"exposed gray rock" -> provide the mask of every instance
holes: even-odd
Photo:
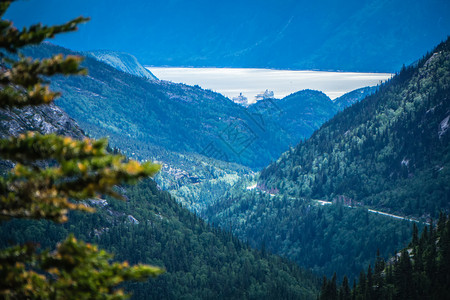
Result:
[[[130,215],[127,216],[127,221],[132,224],[138,225],[140,223],[134,216]]]
[[[85,137],[84,133],[75,121],[68,116],[62,109],[53,104],[49,105],[43,105],[36,107],[27,107],[20,109],[16,108],[6,109],[0,109],[0,138],[5,138],[9,136],[15,136],[28,131],[36,131],[45,134],[55,133],[61,135],[69,136],[76,139],[81,139]]]
[[[450,118],[450,115],[449,115],[441,121],[439,127],[438,133],[440,138],[446,133],[450,126],[449,122]]]
[[[92,205],[100,207],[104,207],[109,205],[107,201],[108,200],[102,199],[89,199],[89,201]]]

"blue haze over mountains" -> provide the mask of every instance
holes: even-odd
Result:
[[[139,61],[145,65],[163,66],[256,67],[283,69],[307,69],[382,72],[397,72],[403,64],[409,65],[445,38],[450,32],[450,2],[445,0],[389,1],[370,0],[362,1],[278,1],[274,0],[254,1],[206,1],[202,0],[186,1],[182,0],[154,1],[131,0],[126,2],[114,0],[85,1],[49,0],[45,1],[20,1],[14,4],[6,16],[14,21],[17,26],[39,22],[55,24],[80,15],[93,17],[88,26],[81,26],[79,33],[58,37],[55,42],[70,49],[82,51],[103,49],[127,52],[136,56]]]
[[[83,63],[90,71],[87,77],[55,77],[51,86],[64,94],[56,103],[91,136],[109,136],[111,143],[126,154],[161,160],[165,165],[157,184],[142,185],[126,194],[133,201],[110,206],[141,221],[141,225],[124,223],[118,228],[103,215],[104,240],[127,259],[160,258],[170,272],[186,279],[191,272],[211,281],[219,296],[242,282],[264,282],[274,278],[288,284],[285,273],[260,271],[252,278],[249,272],[229,271],[216,249],[229,249],[250,266],[259,266],[232,245],[238,239],[226,234],[226,246],[211,239],[217,232],[170,200],[158,188],[172,192],[179,202],[210,222],[231,231],[251,246],[262,248],[260,257],[265,258],[267,250],[284,256],[320,274],[346,274],[352,279],[371,262],[376,248],[386,258],[408,244],[410,222],[373,213],[378,210],[420,220],[436,217],[442,208],[448,214],[450,206],[450,129],[450,40],[380,87],[356,90],[333,101],[319,91],[303,90],[282,99],[265,99],[244,109],[221,95],[198,87],[150,79],[135,72],[143,69],[135,58],[119,52],[129,52],[145,64],[330,69],[374,71],[399,71],[401,65],[415,62],[449,32],[448,1],[360,1],[311,3],[263,1],[248,2],[166,1],[162,3],[128,1],[125,6],[117,1],[44,1],[46,6],[39,10],[34,1],[17,3],[17,10],[8,16],[29,22],[60,23],[81,13],[94,19],[77,34],[69,35],[55,42],[75,50],[109,49],[101,52],[90,52]],[[48,44],[26,49],[25,54],[36,57],[47,57],[54,53],[74,54],[83,53]],[[167,289],[159,280],[138,290],[144,295]],[[244,274],[243,279],[234,283],[218,278],[216,271],[220,266],[221,274]],[[314,277],[308,283],[300,273],[301,282],[311,290],[295,288],[303,295],[314,294]],[[187,291],[199,283],[191,280],[170,279]],[[6,126],[20,123],[21,119],[8,114],[0,118]],[[51,117],[21,123],[50,126]],[[49,17],[62,6],[67,10],[55,20]],[[236,132],[244,132],[245,144],[238,143]],[[227,158],[216,154],[225,151],[236,156]],[[240,268],[240,263],[227,258],[231,266]],[[259,173],[252,173],[268,163],[277,159]],[[106,64],[97,54],[109,54]],[[148,222],[163,226],[148,230]],[[70,122],[62,120],[63,129],[71,128]],[[33,114],[25,110],[24,118],[28,121]],[[268,271],[278,270],[264,261]],[[60,118],[61,110],[54,110],[52,115]],[[46,231],[25,229],[37,235]],[[91,220],[81,219],[80,224],[90,224]],[[31,11],[41,19],[33,21]],[[290,291],[276,282],[275,287]],[[178,291],[172,284],[167,290]],[[84,232],[83,226],[73,226]],[[7,228],[3,232],[17,233]]]

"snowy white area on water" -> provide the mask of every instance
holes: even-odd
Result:
[[[376,85],[392,77],[392,74],[386,73],[331,72],[321,71],[304,71],[282,70],[262,69],[240,68],[187,68],[165,67],[147,67],[158,79],[191,85],[198,85],[205,89],[209,89],[222,94],[231,99],[240,95],[240,93],[247,98],[250,103],[255,102],[256,96],[267,90],[274,92],[275,98],[282,98],[290,94],[301,90],[308,89],[322,91],[332,99],[334,99],[350,91],[363,87]]]

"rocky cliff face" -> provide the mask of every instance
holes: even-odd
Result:
[[[45,134],[56,133],[56,134],[68,136],[77,139],[81,139],[85,137],[85,135],[83,131],[74,120],[69,117],[64,111],[55,105],[51,104],[37,107],[27,107],[20,109],[15,108],[7,109],[0,109],[0,138],[2,139],[11,136],[15,136],[28,131],[36,131]],[[0,160],[0,174],[13,167],[13,165],[10,161]]]
[[[55,105],[53,103],[52,105],[35,107],[26,107],[22,109],[13,108],[11,109],[0,109],[0,138],[5,138],[9,136],[14,136],[27,131],[37,131],[43,134],[55,133],[61,135],[69,136],[78,139],[85,137],[85,134],[75,121],[68,116],[64,111]]]

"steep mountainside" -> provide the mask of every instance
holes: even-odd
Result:
[[[310,91],[281,100],[273,100],[258,104],[247,109],[216,93],[196,87],[156,80],[150,81],[120,72],[88,56],[83,64],[89,69],[89,77],[59,78],[54,81],[54,86],[63,91],[63,97],[56,102],[89,133],[95,136],[110,136],[111,143],[129,154],[138,153],[145,158],[154,157],[162,152],[161,148],[172,152],[199,153],[211,158],[238,163],[254,168],[262,167],[276,158],[291,145],[298,143],[300,139],[307,138],[313,131],[336,112],[335,106],[323,93]],[[77,54],[66,49],[48,44],[38,47],[31,47],[25,52],[29,55],[40,57],[54,53]],[[300,95],[307,95],[308,100],[300,100]],[[286,127],[285,117],[291,124]],[[294,108],[290,110],[291,101]]]
[[[300,198],[274,195],[256,188],[250,191],[244,186],[236,185],[233,191],[228,191],[223,198],[207,208],[201,215],[211,223],[217,224],[223,228],[229,228],[240,238],[248,241],[253,247],[263,247],[272,252],[293,260],[303,267],[310,268],[318,274],[325,274],[330,277],[336,272],[339,276],[348,275],[352,280],[357,277],[360,271],[367,268],[368,264],[373,262],[373,256],[378,248],[385,258],[394,254],[396,249],[404,247],[408,243],[411,232],[411,222],[388,217],[370,212],[366,207],[355,205],[351,207],[343,201],[334,204]]]
[[[201,0],[185,1],[173,0],[154,2],[155,1],[129,0],[125,6],[120,0],[75,1],[61,0],[17,1],[5,17],[12,19],[17,26],[41,21],[49,23],[56,23],[55,14],[62,20],[83,15],[93,17],[89,25],[80,28],[80,34],[60,37],[57,42],[66,47],[77,50],[110,49],[134,54],[144,65],[167,66],[257,67],[280,69],[306,69],[396,72],[403,64],[408,65],[445,38],[450,33],[450,3],[446,0],[417,0],[413,1],[395,0],[388,1],[370,0],[363,1],[353,0],[342,1],[326,0],[322,1],[276,0],[244,1],[207,1]],[[64,11],[59,10],[60,5],[66,7]]]
[[[150,71],[143,67],[133,55],[127,53],[112,51],[101,50],[95,51],[86,52],[86,55],[90,55],[98,60],[106,63],[114,68],[133,75],[153,80],[158,79]]]
[[[52,247],[71,232],[81,239],[95,243],[115,253],[116,259],[133,263],[149,263],[165,267],[167,272],[159,278],[140,283],[126,285],[127,290],[133,292],[135,299],[178,299],[182,298],[251,299],[282,297],[286,299],[315,299],[319,285],[318,278],[310,272],[301,269],[294,263],[264,252],[253,250],[230,233],[211,227],[179,204],[166,192],[160,191],[154,181],[149,179],[133,187],[116,187],[127,200],[122,202],[110,199],[93,199],[86,201],[86,205],[96,208],[97,212],[93,214],[74,212],[69,218],[70,222],[60,225],[46,221],[11,220],[1,222],[0,231],[0,247],[5,247],[10,244],[33,242],[43,248]],[[56,133],[78,138],[85,138],[84,133],[77,124],[55,105],[0,111],[0,138],[19,134],[28,130],[32,130],[44,133]],[[4,161],[0,161],[1,171],[12,167]]]
[[[236,186],[202,214],[209,220],[225,228],[232,228],[233,232],[253,245],[264,245],[271,251],[288,257],[303,265],[331,276],[335,271],[341,275],[346,274],[353,278],[372,260],[377,247],[385,258],[407,244],[411,223],[437,216],[440,210],[450,210],[450,139],[448,122],[450,115],[450,40],[438,46],[435,51],[418,62],[417,66],[404,69],[388,83],[382,86],[372,95],[346,109],[327,122],[308,139],[283,154],[280,159],[262,170],[257,181]]]
[[[336,278],[326,280],[322,285],[320,300],[336,299],[333,295],[338,295],[339,299],[347,300],[354,299],[368,300],[373,299],[403,299],[408,300],[431,299],[447,299],[450,294],[450,221],[447,215],[441,214],[436,226],[430,226],[424,229],[420,237],[417,228],[414,229],[411,242],[408,246],[387,261],[378,256],[374,267],[368,266],[367,273],[361,272],[357,286],[353,286],[353,290],[350,290],[349,282],[344,279],[341,286],[337,285]]]
[[[294,263],[273,255],[252,249],[231,234],[210,226],[176,202],[167,192],[160,191],[151,179],[134,186],[120,189],[128,201],[105,199],[89,200],[86,204],[97,209],[95,214],[72,213],[68,223],[62,225],[46,222],[37,222],[13,220],[2,224],[0,228],[0,247],[6,246],[8,241],[23,243],[31,241],[37,242],[43,247],[53,247],[56,242],[71,232],[81,239],[98,244],[99,246],[115,253],[115,258],[121,261],[127,260],[130,264],[146,263],[165,267],[166,273],[155,279],[151,279],[146,282],[126,284],[125,288],[134,294],[133,299],[178,299],[182,298],[199,299],[254,299],[283,297],[285,299],[315,299],[319,286],[319,279],[310,272],[300,268]]]
[[[426,215],[437,216],[441,209],[450,209],[450,135],[448,129],[450,114],[450,40],[436,47],[432,54],[426,56],[414,67],[405,68],[388,83],[383,86],[373,95],[345,110],[326,123],[305,142],[300,144],[261,172],[260,182],[270,187],[275,187],[284,193],[297,196],[332,199],[337,196],[341,195],[370,206],[403,214],[419,216]]]
[[[75,121],[68,116],[62,109],[52,103],[50,106],[32,107],[28,107],[21,109],[16,108],[10,109],[0,109],[0,138],[5,138],[9,136],[16,136],[27,131],[37,131],[46,134],[55,133],[72,137],[73,138],[80,139],[84,137],[84,133]]]

